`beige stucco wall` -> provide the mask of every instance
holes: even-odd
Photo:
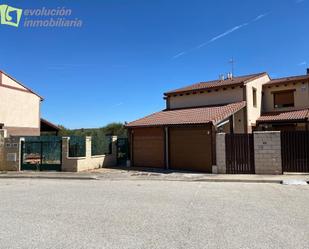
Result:
[[[199,93],[187,95],[185,93],[183,96],[179,96],[179,95],[175,97],[173,96],[169,97],[169,99],[170,109],[181,108],[200,106],[211,105],[230,103],[242,101],[243,99],[243,89],[238,86],[233,89],[231,88],[227,88],[226,90],[220,89],[218,91],[214,91],[214,90],[210,92],[204,91],[204,93]]]
[[[243,133],[245,132],[244,121],[245,123],[244,109],[241,110],[236,113],[235,112],[234,119],[234,133]]]
[[[23,130],[27,133],[27,129],[32,134],[40,130],[40,103],[41,99],[36,95],[32,93],[27,92],[9,88],[0,85],[0,123],[4,123],[4,127],[7,128],[9,133],[12,132],[11,136],[12,135],[29,135],[27,134],[16,134],[16,128],[27,128]],[[19,85],[13,81],[3,74],[2,75],[2,84],[16,87]],[[23,86],[18,86],[21,88]]]
[[[117,162],[117,149],[116,145],[117,137],[113,135],[112,140],[112,153],[109,155],[105,155],[91,156],[91,137],[86,137],[86,157],[80,157],[76,158],[72,157],[69,157],[69,138],[63,138],[62,143],[62,171],[71,172],[77,172],[95,169],[100,168],[106,166],[116,166]]]
[[[307,108],[309,107],[309,82],[304,82],[306,83],[300,82],[302,83],[297,83],[294,85],[293,83],[289,83],[287,86],[283,85],[279,85],[277,86],[275,85],[270,88],[266,86],[263,89],[264,94],[263,99],[263,111],[265,112],[282,111],[287,111],[296,109]],[[292,90],[295,89],[294,96],[295,106],[293,107],[278,108],[274,108],[274,95],[271,93],[273,92],[285,90]]]
[[[245,133],[245,126],[244,121],[245,123],[244,109],[241,110],[234,114],[234,133]],[[219,128],[218,131],[220,132],[229,134],[230,132],[230,122],[227,123]]]
[[[25,90],[27,89],[15,81],[13,79],[2,73],[1,72],[2,76],[2,84],[14,87]]]
[[[249,82],[246,85],[246,94],[247,112],[247,116],[248,132],[251,132],[251,127],[256,125],[256,120],[260,117],[262,108],[262,88],[264,84],[269,82],[270,80],[269,75],[264,76]],[[253,104],[253,88],[255,88],[257,92],[257,96],[256,97],[257,103],[256,108]]]

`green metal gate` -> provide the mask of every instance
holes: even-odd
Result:
[[[126,165],[126,163],[129,157],[129,146],[128,139],[126,138],[118,138],[117,141],[117,165],[121,166]]]
[[[29,137],[22,141],[21,148],[21,170],[28,170],[49,171],[61,171],[62,157],[62,141],[61,137],[49,137]]]

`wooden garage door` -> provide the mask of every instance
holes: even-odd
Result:
[[[169,139],[170,147],[169,145],[170,165],[170,169],[187,170],[207,172],[212,173],[212,151],[211,147],[212,141],[211,136],[211,132],[210,128],[204,127],[190,127],[186,128],[169,128]]]
[[[133,162],[134,166],[141,167],[165,168],[164,157],[164,128],[140,128],[134,129],[133,138]]]

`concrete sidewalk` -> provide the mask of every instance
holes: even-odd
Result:
[[[309,174],[295,174],[273,175],[239,175],[217,174],[209,174],[185,172],[160,170],[125,168],[104,168],[96,170],[76,173],[64,172],[37,172],[33,171],[15,172],[4,172],[0,173],[0,178],[8,178],[51,179],[78,180],[112,180],[116,181],[123,180],[144,180],[167,181],[176,181],[199,182],[234,182],[257,183],[280,183],[286,180],[303,180],[309,182]]]

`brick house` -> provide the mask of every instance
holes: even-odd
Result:
[[[183,170],[194,170],[212,173],[212,165],[216,164],[215,138],[217,132],[234,133],[250,133],[255,130],[303,130],[308,129],[309,109],[309,70],[307,75],[277,79],[271,79],[267,73],[261,73],[237,77],[233,77],[230,73],[227,78],[206,82],[202,82],[164,93],[164,98],[166,102],[166,109],[129,123],[127,126],[130,137],[131,151],[131,165],[135,166],[165,168]]]
[[[40,114],[40,106],[43,98],[33,91],[6,73],[0,70],[0,129],[4,129],[7,136],[39,136],[43,132],[50,132],[57,133],[57,126],[56,126],[45,120],[41,119]]]

